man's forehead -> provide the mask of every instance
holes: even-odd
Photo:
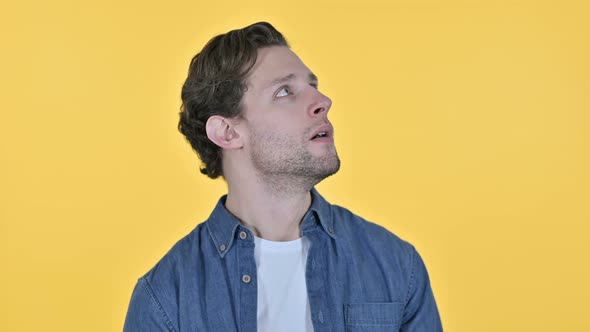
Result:
[[[308,71],[307,75],[303,74],[290,73],[282,76],[277,76],[276,78],[272,79],[265,80],[261,88],[266,89],[270,88],[274,86],[286,83],[299,79],[301,77],[306,77],[307,80],[311,82],[317,82],[318,80],[317,76],[313,73]]]
[[[292,52],[289,48],[281,46],[276,46],[259,49],[256,62],[252,68],[248,79],[248,83],[260,89],[265,89],[280,83],[302,78],[308,80],[317,81],[317,76],[310,71],[294,52]]]

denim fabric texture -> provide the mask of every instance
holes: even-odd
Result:
[[[311,244],[306,265],[306,281],[314,331],[376,331],[433,332],[442,331],[442,326],[425,265],[414,247],[382,227],[364,220],[344,208],[328,203],[316,190],[311,189],[312,203],[301,223],[302,235],[310,239]],[[253,332],[257,331],[257,284],[253,234],[225,209],[223,195],[207,220],[182,239],[145,275],[138,280],[131,298],[124,327],[124,332],[147,331],[232,331]]]

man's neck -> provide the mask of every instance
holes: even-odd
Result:
[[[311,204],[311,195],[309,190],[305,189],[300,190],[278,191],[259,182],[255,183],[251,183],[236,185],[228,184],[228,193],[225,205],[228,211],[236,217],[257,236],[267,240],[276,241],[288,241],[297,239],[301,237],[300,226],[301,221]]]

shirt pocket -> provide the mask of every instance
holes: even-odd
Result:
[[[365,303],[345,304],[344,310],[345,326],[347,332],[384,332],[399,331],[399,316],[401,303],[397,302],[392,302],[390,303]]]

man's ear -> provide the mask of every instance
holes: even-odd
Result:
[[[227,119],[221,116],[215,115],[209,118],[206,123],[206,129],[207,137],[213,142],[220,147],[224,149],[234,149],[241,148],[243,144],[241,137],[236,129],[234,124]]]

